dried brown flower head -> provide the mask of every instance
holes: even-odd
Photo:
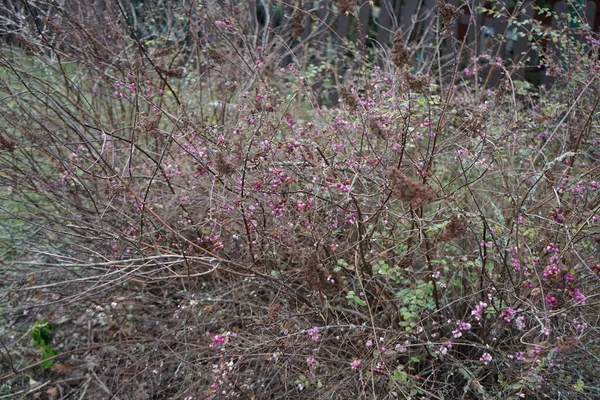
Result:
[[[336,0],[336,5],[339,11],[344,14],[352,12],[356,6],[356,2],[353,0]]]
[[[183,78],[184,70],[185,69],[181,67],[179,68],[170,69],[164,70],[162,71],[165,76],[179,79]]]
[[[298,1],[298,6],[293,13],[290,25],[292,36],[295,37],[301,35],[305,28],[304,21],[305,13],[302,8],[302,1]]]
[[[52,21],[47,18],[48,17],[43,17],[42,20],[43,23],[52,31],[56,34],[61,34],[63,30],[62,29],[61,27]]]
[[[439,17],[441,28],[442,28],[440,34],[443,36],[447,36],[451,34],[451,25],[458,19],[463,15],[463,11],[451,4],[448,4],[442,0],[437,0],[437,5],[439,13]]]
[[[313,290],[320,290],[322,285],[326,280],[328,275],[323,267],[319,266],[314,263],[307,262],[304,268],[304,279]]]
[[[16,40],[21,46],[25,52],[26,55],[30,56],[41,52],[39,46],[26,38],[23,36],[19,34],[17,34],[15,38]]]
[[[4,135],[0,134],[0,149],[2,150],[6,150],[10,152],[13,152],[17,147],[17,142],[11,139],[5,137]]]
[[[445,230],[440,237],[442,241],[448,241],[454,238],[462,236],[466,232],[467,220],[464,216],[452,215],[452,216]]]
[[[380,127],[378,123],[374,118],[370,118],[368,121],[369,125],[369,128],[373,134],[377,136],[382,138],[385,136],[383,131]]]
[[[486,126],[486,116],[484,110],[475,110],[470,118],[465,121],[465,129],[469,132],[474,136],[481,134],[485,130]]]
[[[391,179],[394,192],[398,199],[411,205],[411,207],[418,207],[430,201],[434,200],[437,196],[433,189],[429,186],[419,182],[414,181],[407,177],[406,175],[396,168],[392,168],[387,171]]]
[[[340,87],[340,94],[343,101],[349,108],[350,112],[354,112],[357,110],[358,104],[357,100],[355,96],[346,86],[342,85]]]
[[[217,64],[221,64],[225,62],[226,60],[222,53],[212,47],[208,46],[206,50],[207,52],[208,58],[217,63]]]
[[[147,134],[152,134],[158,129],[161,117],[161,115],[160,114],[152,118],[150,118],[146,116],[142,116],[139,121],[138,127],[142,133]]]
[[[174,45],[169,47],[164,47],[153,52],[153,57],[160,58],[160,57],[164,57],[172,53],[175,49]]]
[[[429,77],[425,75],[406,74],[406,81],[411,91],[418,93],[426,93],[429,88]]]
[[[267,321],[270,324],[274,324],[280,322],[280,315],[283,307],[281,304],[277,303],[273,303],[269,306],[267,316],[268,314]]]
[[[408,50],[405,46],[401,31],[399,28],[394,34],[392,42],[391,59],[393,64],[398,70],[402,70],[406,67],[410,67],[410,54]]]
[[[215,166],[220,175],[225,176],[229,176],[233,174],[236,170],[235,165],[220,152],[215,155]]]

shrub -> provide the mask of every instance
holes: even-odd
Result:
[[[550,80],[542,87],[517,79],[527,62],[496,59],[502,36],[481,54],[451,36],[437,38],[454,44],[449,66],[439,67],[450,58],[439,54],[415,68],[413,44],[397,30],[389,54],[371,54],[350,42],[323,51],[319,29],[299,42],[300,28],[311,12],[282,2],[261,18],[282,18],[267,29],[246,2],[196,2],[128,9],[120,3],[81,3],[81,13],[41,2],[36,10],[24,8],[25,20],[14,33],[18,46],[2,47],[0,160],[2,185],[4,298],[6,370],[1,371],[18,387],[33,369],[26,361],[31,349],[18,331],[42,324],[62,325],[52,339],[50,371],[35,371],[37,381],[63,374],[71,392],[87,390],[87,397],[154,398],[556,398],[590,398],[597,394],[599,259],[598,100],[596,35],[586,26],[547,28],[519,17],[526,10],[478,9],[479,13],[512,18],[519,34],[531,36],[532,54],[543,55]],[[443,33],[460,14],[444,7]],[[339,6],[352,18],[352,1]]]

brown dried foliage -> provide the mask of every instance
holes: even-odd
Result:
[[[450,29],[453,23],[463,15],[463,11],[454,6],[455,5],[445,3],[443,0],[437,0],[437,5],[439,12],[439,16],[440,24],[442,29],[440,33],[443,36],[447,36],[451,34],[451,30]]]
[[[209,59],[217,63],[217,64],[221,64],[225,62],[226,60],[222,53],[212,47],[208,46],[206,50],[207,51],[207,55]]]
[[[153,118],[147,117],[141,117],[139,122],[138,127],[144,134],[152,134],[158,129],[161,117],[161,115],[158,115]]]
[[[382,138],[385,136],[383,131],[380,127],[378,123],[374,118],[370,118],[368,122],[369,124],[369,128],[373,134],[377,136]]]
[[[290,25],[293,37],[297,37],[297,36],[301,35],[305,28],[304,23],[304,18],[305,14],[302,8],[302,1],[299,1],[298,8],[296,8],[293,14]]]
[[[452,216],[445,230],[439,238],[443,241],[449,241],[455,238],[462,236],[466,232],[467,220],[465,217],[461,217],[457,215],[452,215]]]
[[[25,54],[29,56],[40,53],[41,51],[38,45],[29,40],[23,36],[19,34],[17,34],[15,38],[16,40],[21,46],[25,52]]]
[[[401,31],[399,28],[394,34],[392,42],[391,60],[393,64],[398,70],[402,70],[406,67],[410,67],[410,54],[408,50],[405,46]]]
[[[184,72],[184,68],[180,67],[180,68],[169,69],[165,70],[162,71],[165,76],[179,79],[183,78]]]
[[[465,121],[465,126],[466,130],[470,132],[474,136],[479,134],[486,129],[486,117],[483,110],[475,110],[470,118]]]
[[[157,50],[153,52],[153,57],[160,58],[160,57],[164,57],[172,53],[175,49],[174,45],[169,47],[165,47]]]
[[[341,85],[340,88],[340,94],[343,101],[349,108],[350,112],[354,112],[357,110],[358,104],[357,100],[354,94],[345,86]]]
[[[425,75],[408,74],[406,77],[406,81],[411,91],[418,93],[423,93],[423,94],[427,92],[429,88],[429,77]]]
[[[50,20],[46,17],[43,17],[42,20],[45,25],[52,31],[56,34],[61,34],[63,31],[61,27],[57,24]]]
[[[426,203],[435,199],[436,195],[433,189],[429,186],[425,184],[411,180],[406,175],[396,168],[392,168],[388,170],[388,174],[392,180],[392,184],[394,192],[398,199],[411,205],[411,207],[418,207]]]
[[[229,176],[235,173],[236,169],[235,165],[220,152],[215,155],[215,166],[220,175],[225,176]]]
[[[0,149],[2,150],[6,150],[10,152],[13,152],[17,147],[17,142],[11,139],[5,137],[4,135],[0,134]]]
[[[344,14],[352,12],[356,6],[356,2],[353,0],[338,0],[337,2],[336,0],[336,5],[339,11]]]

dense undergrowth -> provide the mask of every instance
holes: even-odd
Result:
[[[518,32],[531,38],[531,50],[508,60],[499,59],[501,39],[483,52],[445,32],[460,14],[439,2],[440,18],[432,19],[432,50],[422,52],[398,30],[389,51],[329,37],[329,31],[315,29],[299,40],[312,16],[308,6],[284,5],[281,24],[268,30],[250,18],[246,2],[157,2],[134,13],[121,2],[81,3],[79,12],[40,1],[21,9],[21,24],[0,53],[0,161],[2,358],[0,398],[222,399],[239,398],[590,399],[600,397],[599,372],[600,120],[596,114],[600,94],[597,38],[585,24],[568,24],[551,29],[518,17],[526,11],[517,7],[510,12]],[[518,78],[526,69],[542,68],[549,79],[541,87]],[[469,3],[462,7],[475,15],[509,12],[498,3],[492,12]],[[338,2],[332,13],[358,13],[352,2]],[[534,54],[544,61],[539,67],[527,64]]]

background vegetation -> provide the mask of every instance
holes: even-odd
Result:
[[[527,17],[524,4],[464,2],[459,9],[439,1],[425,40],[396,30],[389,48],[369,39],[336,37],[328,25],[311,26],[323,10],[311,2],[258,2],[194,1],[145,3],[32,1],[11,3],[1,15],[6,36],[0,52],[0,277],[0,353],[0,398],[177,399],[356,398],[391,399],[590,399],[599,397],[600,165],[598,39],[574,3],[568,15],[555,15],[553,29]],[[450,29],[463,14],[508,20],[507,32],[489,35],[485,46],[455,37]],[[347,17],[357,28],[361,9],[353,0],[329,3],[331,15]],[[509,32],[529,38],[530,49],[505,59]],[[545,85],[520,79],[532,68],[543,71]]]

